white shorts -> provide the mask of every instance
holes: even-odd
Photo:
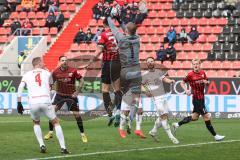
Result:
[[[40,121],[40,117],[41,115],[45,115],[49,120],[52,120],[56,118],[55,109],[55,107],[50,104],[33,104],[31,105],[30,106],[30,112],[31,118],[35,121]]]
[[[122,98],[121,109],[122,111],[126,110],[130,110],[132,105],[133,99],[132,98],[132,94],[130,90],[125,94],[124,94]],[[141,103],[141,99],[139,98],[139,105],[138,103],[137,108],[142,108],[142,105],[140,103]]]
[[[160,96],[159,97],[155,97],[155,101],[154,103],[158,116],[165,115],[163,114],[168,114],[169,112],[169,107],[167,101],[164,97]]]

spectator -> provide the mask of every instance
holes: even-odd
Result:
[[[33,26],[33,24],[27,17],[24,22],[23,20],[22,29],[23,29],[22,32],[23,37],[24,36],[28,36],[30,33]]]
[[[47,12],[49,8],[48,0],[41,0],[39,5],[39,9],[38,10],[40,11]]]
[[[59,10],[59,0],[48,0],[48,5],[49,7],[48,12],[50,13],[51,12],[55,12]]]
[[[174,5],[179,5],[185,1],[186,0],[175,0],[173,1]]]
[[[226,3],[225,10],[228,10],[230,15],[231,16],[233,12],[236,8],[235,6],[237,1],[238,0],[225,0]]]
[[[56,26],[55,20],[56,22],[56,15],[55,17],[54,12],[49,12],[48,16],[46,20],[45,26],[49,28],[50,29],[52,27]]]
[[[4,19],[3,21],[2,17],[0,17],[0,27],[2,27],[4,23]]]
[[[102,8],[102,4],[103,3],[99,2],[92,8],[93,16],[93,18],[97,20],[99,20],[100,16],[101,17]]]
[[[12,12],[16,10],[16,7],[18,2],[15,0],[6,0],[6,6],[9,12]]]
[[[21,68],[21,65],[24,60],[27,56],[24,51],[21,51],[18,55],[18,67]]]
[[[164,62],[162,61],[166,60],[167,54],[166,55],[166,50],[164,49],[164,45],[161,45],[159,50],[158,50],[156,54],[157,58],[157,60]]]
[[[182,28],[180,33],[179,36],[179,40],[182,44],[186,42],[187,42],[187,34],[185,30],[185,28]]]
[[[21,28],[21,24],[16,17],[10,26],[11,28],[11,33],[12,35],[15,31],[15,34],[13,35],[19,36],[20,34],[20,30],[16,31],[16,30]]]
[[[34,0],[22,0],[21,5],[22,7],[22,11],[34,11],[34,9],[36,6],[36,1]]]
[[[167,33],[167,37],[164,37],[164,43],[168,42],[170,44],[174,44],[176,41],[176,32],[173,26],[170,26],[170,28],[168,32]]]
[[[99,29],[98,27],[97,32],[94,36],[92,40],[93,42],[98,43],[98,36],[104,31],[103,27],[101,30],[101,28]]]
[[[55,12],[56,17],[55,22],[55,27],[59,28],[58,29],[59,32],[62,28],[64,23],[64,16],[60,10],[59,10]]]
[[[94,33],[93,35],[90,28],[88,28],[87,31],[85,38],[85,42],[88,43],[90,43],[92,40],[94,36]]]
[[[173,64],[173,60],[174,62],[176,59],[176,51],[172,44],[169,44],[167,49],[166,50],[166,60],[170,60]]]
[[[190,32],[189,32],[187,37],[189,42],[193,43],[194,42],[196,41],[199,36],[199,32],[197,31],[196,27],[192,27]]]
[[[102,19],[106,18],[106,17],[110,16],[111,8],[108,2],[105,2],[103,6],[102,15]]]
[[[85,33],[84,33],[82,28],[80,28],[77,34],[76,34],[73,42],[76,43],[80,44],[80,43],[85,41],[85,37],[86,37]]]

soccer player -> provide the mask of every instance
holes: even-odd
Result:
[[[183,120],[177,123],[173,123],[173,127],[174,131],[182,125],[190,122],[198,120],[199,116],[202,115],[204,121],[206,126],[209,131],[213,136],[216,141],[219,141],[225,138],[225,136],[217,135],[211,123],[210,119],[210,115],[207,111],[205,106],[204,97],[204,87],[210,83],[204,71],[200,69],[200,63],[201,63],[199,59],[193,59],[192,62],[193,71],[189,72],[186,77],[185,77],[181,83],[181,87],[184,89],[185,93],[189,96],[191,95],[191,91],[187,88],[185,84],[188,83],[191,87],[193,94],[192,102],[194,107],[192,115],[184,118]]]
[[[69,66],[68,65],[67,61],[68,61],[67,57],[63,56],[59,56],[59,67],[54,70],[52,74],[53,80],[53,84],[55,85],[56,89],[56,95],[54,99],[53,105],[57,106],[55,107],[56,113],[59,109],[60,110],[64,103],[66,102],[69,111],[72,111],[77,123],[81,136],[83,142],[85,143],[88,141],[86,136],[84,133],[84,129],[82,120],[81,116],[79,112],[78,102],[78,98],[77,97],[81,88],[83,85],[83,79],[81,75],[76,69]],[[44,139],[47,140],[53,137],[53,127],[51,123],[49,123],[49,130],[48,134],[44,136]]]
[[[100,56],[101,53],[102,55],[102,72],[101,76],[102,86],[102,91],[104,106],[108,114],[109,118],[108,126],[110,126],[114,120],[114,116],[112,116],[113,105],[116,107],[115,118],[116,120],[114,124],[116,128],[117,126],[118,128],[120,121],[120,112],[122,97],[122,93],[120,90],[120,74],[121,66],[120,62],[119,57],[117,42],[108,25],[107,19],[104,19],[103,23],[105,30],[106,31],[102,32],[98,38],[98,50],[99,50],[95,58],[95,59]],[[110,90],[110,85],[112,84],[114,91],[115,96],[114,100],[114,104],[113,104],[112,104],[109,92]],[[88,67],[93,61],[92,59],[89,64],[85,67]]]
[[[122,83],[121,89],[123,94],[124,94],[123,98],[127,105],[121,105],[122,108],[120,124],[119,133],[122,138],[126,138],[126,133],[124,129],[127,121],[130,118],[131,122],[136,112],[136,127],[135,134],[143,139],[147,137],[142,133],[141,129],[142,117],[142,109],[139,105],[139,101],[141,92],[141,81],[142,83],[141,70],[139,60],[140,41],[139,37],[136,33],[137,28],[135,24],[131,22],[127,23],[126,26],[120,24],[122,27],[125,33],[120,32],[113,22],[109,16],[107,19],[110,28],[118,43],[119,52],[121,65],[121,85]],[[130,133],[130,128],[128,128],[128,133]],[[128,127],[132,127],[129,124]],[[130,117],[129,116],[130,113]]]
[[[155,105],[158,116],[158,117],[153,128],[149,133],[154,139],[156,141],[158,141],[157,136],[157,132],[160,127],[163,127],[169,138],[174,144],[178,144],[179,142],[173,135],[171,131],[170,127],[167,121],[168,119],[168,112],[169,110],[167,102],[166,97],[164,97],[166,93],[164,89],[163,82],[165,83],[172,84],[176,81],[169,78],[165,76],[168,73],[161,70],[155,68],[155,65],[154,58],[150,57],[149,56],[146,60],[148,70],[144,72],[142,76],[143,78],[142,82],[144,87],[146,90],[145,92],[148,97],[150,97],[154,104]]]
[[[41,128],[40,125],[40,115],[43,114],[50,120],[51,124],[55,127],[56,133],[56,135],[59,141],[59,143],[61,147],[61,153],[65,154],[69,154],[70,152],[66,149],[65,144],[63,132],[58,120],[55,114],[54,108],[51,104],[50,91],[51,73],[43,69],[44,68],[44,64],[42,58],[38,57],[34,58],[33,57],[32,64],[34,69],[24,74],[22,78],[21,82],[18,88],[18,103],[17,107],[18,113],[23,114],[24,109],[23,108],[21,101],[22,92],[24,88],[25,84],[27,86],[28,92],[30,112],[30,114],[34,124],[34,132],[37,139],[40,145],[40,149],[41,153],[45,153],[46,151],[46,147],[43,141]]]

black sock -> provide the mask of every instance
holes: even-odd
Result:
[[[113,116],[112,115],[111,110],[109,107],[111,102],[111,100],[109,92],[104,92],[102,93],[103,95],[104,106],[107,112],[109,117]]]
[[[209,120],[207,121],[205,121],[206,126],[210,133],[214,136],[216,135],[216,133],[212,125],[211,126],[211,121]]]
[[[190,116],[186,117],[182,120],[183,121],[178,122],[179,127],[180,126],[184,124],[189,123],[191,120],[192,122],[192,117]]]
[[[83,122],[81,116],[75,118],[77,122],[78,127],[81,133],[84,133]]]
[[[54,126],[53,125],[49,120],[49,131],[53,131]]]
[[[115,94],[115,96],[114,103],[116,107],[116,108],[120,110],[121,108],[122,94],[122,92],[121,91],[117,91],[113,93]]]

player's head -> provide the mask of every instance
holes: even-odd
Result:
[[[126,34],[132,35],[135,35],[136,34],[137,26],[132,22],[130,22],[126,24],[126,32],[125,30]]]
[[[196,58],[197,59],[193,59],[192,62],[192,66],[194,71],[198,72],[200,70],[200,66],[201,62],[200,60]]]
[[[67,57],[65,56],[60,56],[59,59],[59,66],[63,68],[66,68],[68,65],[67,61],[68,61]]]
[[[146,60],[148,69],[154,69],[155,65],[155,62],[153,57],[148,57]]]
[[[35,57],[34,59],[33,57],[32,64],[34,68],[44,68],[44,66],[45,66],[41,57]]]

